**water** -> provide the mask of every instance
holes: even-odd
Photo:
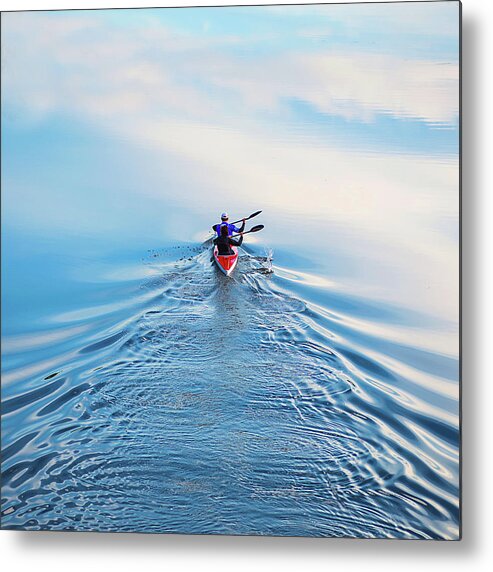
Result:
[[[276,256],[260,246],[245,246],[236,273],[227,279],[212,265],[210,244],[201,242],[140,252],[140,256],[75,256],[69,252],[51,259],[45,251],[42,268],[35,264],[46,244],[15,254],[15,267],[7,256],[3,360],[3,526],[7,528],[85,530],[419,538],[446,538],[457,534],[458,519],[457,488],[457,358],[427,348],[422,337],[431,326],[422,315],[345,294],[329,283],[315,284],[298,268],[276,266]],[[9,277],[24,289],[14,293],[9,288]],[[50,274],[47,287],[41,275]]]
[[[120,531],[387,538],[457,539],[459,532],[459,403],[457,7],[455,3],[399,4],[302,8],[268,8],[11,14],[2,17],[2,528],[35,530]],[[225,208],[234,219],[262,208],[262,214],[247,224],[265,224],[263,232],[247,236],[235,273],[225,278],[211,261],[210,227]]]

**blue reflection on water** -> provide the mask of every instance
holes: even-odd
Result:
[[[25,235],[12,242],[4,261],[3,322],[3,526],[10,528],[338,536],[420,538],[449,538],[457,532],[457,359],[393,339],[393,329],[419,329],[423,336],[432,323],[420,314],[304,283],[270,262],[262,247],[246,247],[235,275],[228,280],[212,266],[208,243],[175,244],[141,253],[96,251],[92,244],[62,246],[59,242],[41,245]],[[367,332],[365,325],[380,326],[378,333]]]

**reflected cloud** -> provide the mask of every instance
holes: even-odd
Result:
[[[5,15],[3,24],[5,100],[31,113],[54,112],[62,110],[108,116],[131,112],[144,114],[213,119],[231,121],[233,114],[259,121],[266,119],[255,115],[257,111],[270,110],[282,114],[287,99],[299,100],[312,105],[321,112],[360,121],[372,121],[378,112],[404,118],[412,117],[429,123],[455,123],[458,115],[458,62],[432,58],[427,60],[397,56],[391,53],[343,51],[337,46],[313,50],[309,43],[301,50],[276,50],[268,56],[235,49],[239,45],[246,46],[246,40],[232,35],[204,38],[176,31],[159,22],[148,28],[122,29],[99,15],[70,16],[39,13]],[[254,36],[248,40],[253,44],[260,40]]]
[[[430,133],[438,127],[451,129],[450,140],[456,139],[458,115],[457,4],[407,5],[305,7],[294,45],[285,42],[294,25],[291,19],[300,9],[255,8],[254,15],[263,14],[256,29],[249,10],[148,10],[131,19],[131,12],[11,13],[2,17],[3,118],[16,124],[40,125],[60,116],[81,122],[160,157],[178,157],[198,183],[182,197],[183,203],[210,207],[210,196],[201,189],[214,189],[215,205],[228,200],[233,191],[237,204],[260,203],[275,212],[314,217],[314,204],[319,231],[324,236],[323,225],[339,225],[349,238],[337,247],[345,256],[370,257],[381,267],[394,268],[393,274],[407,299],[418,287],[428,307],[458,316],[457,287],[458,270],[456,233],[449,230],[458,226],[458,162],[455,154],[429,158],[425,152],[410,154],[357,149],[360,142],[358,126],[374,123],[377,137],[379,117],[390,116],[398,122],[402,141],[414,139],[408,122],[424,124]],[[306,112],[292,103],[303,102],[308,108],[326,116],[344,118],[352,140],[342,147],[329,131],[321,134],[307,119]],[[446,58],[439,48],[428,57],[403,51],[397,37],[414,38],[414,43],[429,42],[431,16],[443,15],[433,22],[433,37],[453,42]],[[148,185],[136,192],[164,202],[177,193],[168,185]],[[374,46],[367,33],[388,39]],[[323,26],[327,27],[327,42],[310,41],[321,37]],[[364,255],[370,241],[375,253]]]

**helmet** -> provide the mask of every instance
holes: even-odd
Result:
[[[223,212],[221,215],[221,220],[228,220],[229,218],[229,216],[227,212]]]

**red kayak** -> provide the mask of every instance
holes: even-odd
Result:
[[[237,264],[238,258],[238,248],[233,246],[231,247],[234,253],[235,254],[229,255],[219,255],[217,245],[214,248],[214,258],[217,265],[222,272],[227,276],[231,274],[235,268]]]

